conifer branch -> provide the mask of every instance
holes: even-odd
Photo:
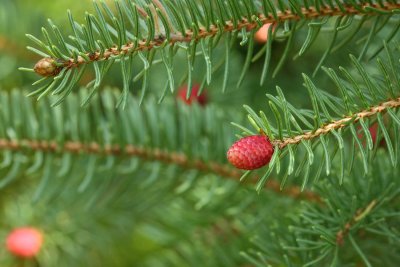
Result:
[[[336,243],[339,245],[343,245],[345,236],[346,236],[354,225],[361,220],[365,218],[371,211],[376,205],[378,200],[374,199],[364,208],[363,209],[359,209],[350,221],[345,224],[344,228],[337,232],[336,237]]]
[[[97,52],[86,53],[86,59],[80,55],[75,58],[69,58],[68,60],[52,59],[53,66],[57,66],[58,71],[50,72],[44,74],[40,70],[40,63],[42,59],[35,65],[35,72],[43,76],[56,76],[62,68],[70,69],[78,67],[83,64],[87,64],[92,62],[106,60],[114,56],[130,55],[138,51],[147,51],[163,45],[167,42],[170,46],[176,43],[189,43],[193,41],[197,42],[203,39],[214,36],[221,33],[221,28],[216,25],[210,25],[209,30],[201,26],[196,34],[192,29],[186,30],[185,34],[177,33],[171,34],[167,41],[163,35],[156,35],[153,40],[144,39],[139,41],[136,46],[132,41],[118,48],[117,46],[110,48],[103,53]],[[385,12],[389,13],[400,8],[400,4],[396,3],[390,3],[374,4],[368,3],[356,8],[351,5],[343,5],[343,11],[338,7],[325,6],[320,8],[319,12],[315,7],[301,8],[302,17],[290,10],[278,11],[276,19],[271,15],[267,16],[263,14],[258,15],[257,20],[251,21],[244,17],[241,18],[241,22],[235,23],[229,20],[224,22],[223,32],[227,33],[244,29],[248,32],[258,27],[260,23],[265,24],[299,20],[302,19],[313,19],[321,17],[328,17],[352,15],[376,15]],[[149,15],[142,9],[138,9],[141,16],[145,17]]]
[[[369,173],[370,152],[374,147],[374,142],[371,131],[368,127],[372,117],[376,118],[381,136],[386,141],[391,163],[394,168],[397,163],[395,152],[399,144],[396,139],[392,139],[391,130],[400,125],[397,111],[400,105],[400,99],[397,86],[398,82],[398,62],[393,61],[397,56],[396,52],[391,52],[385,43],[383,43],[389,63],[387,68],[381,68],[381,74],[371,79],[366,69],[358,59],[350,54],[350,58],[357,72],[353,74],[341,67],[339,68],[344,77],[339,76],[333,69],[322,67],[342,94],[338,97],[325,92],[317,87],[306,74],[303,74],[304,84],[308,91],[312,105],[312,110],[297,109],[285,99],[282,89],[276,87],[278,96],[267,94],[274,121],[261,110],[258,115],[250,106],[244,105],[249,114],[249,121],[257,132],[264,132],[270,139],[273,146],[280,148],[275,150],[276,156],[272,158],[263,178],[259,180],[258,188],[262,188],[274,168],[281,170],[280,163],[287,164],[287,176],[293,175],[297,177],[304,172],[302,188],[306,186],[309,181],[310,172],[317,177],[323,175],[324,166],[326,176],[330,175],[332,168],[331,160],[338,157],[340,161],[340,179],[342,183],[345,176],[346,168],[353,168],[345,165],[347,160],[353,161],[357,156],[361,160],[365,174]],[[359,153],[346,153],[343,135],[350,133],[353,143]],[[314,157],[317,151],[322,153],[325,163],[317,167],[315,164]],[[395,123],[386,125],[382,116],[386,112]],[[302,155],[304,161],[295,169],[295,162],[299,159],[294,155]],[[247,134],[254,134],[254,132],[240,125],[236,125]],[[378,58],[377,62],[381,65],[387,63]],[[332,150],[328,144],[332,141],[335,145]],[[367,145],[363,145],[363,138],[367,139]],[[358,130],[356,125],[358,122],[361,126]],[[341,129],[350,129],[345,132]]]
[[[331,131],[345,127],[350,123],[355,123],[361,119],[373,116],[379,113],[385,112],[389,108],[398,108],[400,105],[400,98],[395,98],[397,99],[387,101],[380,104],[376,106],[374,106],[367,110],[364,110],[351,116],[348,116],[342,119],[332,122],[321,127],[314,131],[310,131],[303,134],[292,137],[281,139],[283,140],[273,140],[274,145],[278,145],[281,149],[290,144],[297,144],[305,140],[309,140],[331,132]]]
[[[50,29],[42,28],[43,41],[29,34],[26,35],[40,48],[27,47],[42,57],[33,68],[21,68],[21,70],[33,72],[50,79],[39,79],[34,86],[45,80],[44,85],[33,91],[30,96],[37,95],[39,99],[48,94],[60,95],[55,105],[61,103],[80,80],[88,65],[94,67],[95,79],[86,84],[92,91],[91,96],[81,104],[86,105],[102,83],[112,64],[120,64],[124,87],[116,107],[126,107],[126,95],[134,82],[141,78],[142,74],[135,76],[131,70],[137,63],[135,59],[141,59],[145,67],[143,71],[147,79],[148,70],[151,69],[155,58],[159,57],[164,64],[168,80],[168,86],[172,92],[177,88],[173,71],[175,54],[179,51],[187,52],[187,75],[188,85],[192,82],[192,70],[197,50],[197,44],[201,44],[202,51],[207,69],[206,82],[210,83],[213,75],[222,65],[214,65],[212,53],[223,35],[236,39],[240,33],[243,45],[247,43],[252,48],[256,30],[264,24],[285,25],[281,37],[286,38],[297,32],[296,20],[301,27],[308,21],[314,21],[320,18],[327,19],[336,17],[337,24],[344,18],[351,17],[346,25],[339,24],[335,27],[334,34],[350,25],[354,17],[359,15],[366,19],[370,17],[385,18],[385,23],[389,23],[389,19],[400,9],[400,4],[387,2],[378,4],[366,3],[354,3],[350,4],[339,2],[330,5],[316,4],[312,7],[304,3],[272,3],[264,0],[262,4],[250,6],[246,1],[228,2],[219,0],[208,4],[191,0],[181,4],[174,4],[170,2],[150,1],[146,3],[135,3],[128,1],[115,1],[118,12],[114,14],[107,4],[94,2],[96,14],[86,14],[86,23],[81,25],[69,14],[69,18],[74,34],[66,38],[62,36],[60,29],[49,20]],[[308,30],[313,32],[313,38],[306,38],[299,54],[303,54],[317,37],[319,31],[313,31],[311,25]],[[268,50],[261,50],[259,56],[265,52],[265,59],[260,82],[264,83],[270,58]],[[251,63],[251,53],[249,52],[237,84],[240,86]],[[273,77],[281,67],[288,53],[284,53],[273,73]],[[235,42],[227,42],[225,46],[227,50],[225,59],[228,63],[229,48]],[[329,48],[318,64],[318,70],[330,51]],[[228,79],[228,64],[225,64],[224,81]],[[377,33],[374,26],[370,31],[370,36],[375,36]],[[143,96],[148,86],[148,82],[143,82]],[[352,40],[346,37],[345,42]],[[389,36],[387,43],[393,38]],[[272,41],[270,37],[269,48]],[[351,37],[356,33],[350,33]]]
[[[102,146],[94,142],[87,144],[81,142],[71,141],[66,141],[63,145],[59,145],[56,141],[38,140],[14,140],[0,139],[0,150],[6,150],[17,151],[26,149],[36,151],[42,151],[52,153],[63,153],[67,152],[75,154],[87,153],[87,154],[110,155],[137,157],[147,161],[158,161],[175,164],[185,169],[195,169],[204,172],[208,172],[232,179],[237,180],[242,176],[241,172],[226,165],[216,162],[205,162],[198,159],[190,159],[182,153],[173,152],[156,149],[147,149],[129,144],[124,147],[117,145],[108,145]],[[278,181],[271,180],[265,187],[270,190],[296,198],[304,198],[310,201],[320,201],[319,196],[311,191],[301,191],[298,186],[288,186],[285,190],[281,190]]]
[[[362,176],[362,167],[356,165],[354,172],[348,175],[345,182],[341,184],[337,179],[330,179],[320,180],[315,188],[316,192],[323,197],[323,205],[304,202],[297,216],[292,217],[289,227],[278,219],[278,224],[266,228],[262,234],[258,233],[254,240],[255,250],[249,249],[246,255],[262,266],[273,263],[273,266],[286,266],[288,262],[295,262],[303,266],[336,266],[343,252],[341,246],[348,240],[345,249],[360,255],[365,255],[364,262],[368,261],[377,262],[374,257],[377,247],[381,248],[384,252],[389,254],[394,240],[398,241],[399,233],[395,225],[399,225],[398,206],[399,189],[398,170],[391,167],[383,152],[372,164],[374,168],[368,179]],[[356,234],[360,237],[363,246],[356,246],[354,241]],[[321,256],[320,250],[327,250],[327,253]],[[363,239],[364,233],[368,234],[368,239]],[[393,249],[394,254],[398,255],[397,250]],[[310,252],[304,255],[304,251]]]

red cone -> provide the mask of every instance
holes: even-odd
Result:
[[[237,169],[251,170],[259,168],[269,163],[271,159],[274,152],[274,149],[271,143],[267,137],[263,135],[255,135],[242,138],[233,144],[227,153],[227,157],[230,163],[234,165]]]
[[[207,100],[208,100],[206,92],[204,90],[199,96],[198,93],[200,88],[200,84],[196,84],[192,86],[192,90],[189,99],[186,99],[187,90],[187,86],[185,85],[180,88],[178,94],[178,98],[179,98],[187,104],[190,105],[194,102],[198,102],[199,104],[203,106],[207,104]]]
[[[26,258],[30,258],[36,256],[40,250],[41,246],[43,242],[43,238],[40,231],[32,227],[26,227],[22,228],[18,228],[12,231],[7,237],[6,244],[8,251],[16,256]]]

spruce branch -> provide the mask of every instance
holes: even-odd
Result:
[[[298,30],[296,23],[288,23],[299,21],[304,22],[324,18],[336,18],[336,26],[332,34],[335,36],[353,23],[340,24],[341,18],[359,16],[365,18],[360,25],[373,16],[385,17],[385,24],[390,24],[389,20],[400,9],[400,4],[391,2],[373,3],[347,3],[337,2],[331,5],[321,5],[311,6],[302,3],[294,4],[280,2],[276,4],[269,1],[264,1],[258,5],[250,4],[245,1],[228,2],[219,0],[214,3],[208,3],[190,0],[180,3],[154,1],[144,4],[127,1],[116,1],[117,15],[103,2],[99,5],[95,0],[96,15],[86,14],[86,24],[79,25],[69,12],[70,23],[74,34],[67,39],[62,36],[59,28],[50,21],[50,30],[43,28],[44,42],[29,34],[29,38],[38,45],[40,50],[31,47],[27,48],[44,57],[35,64],[34,69],[20,69],[33,71],[46,78],[47,84],[34,91],[32,95],[38,94],[40,98],[50,93],[60,95],[59,104],[79,81],[85,66],[92,65],[96,74],[95,79],[87,85],[95,94],[110,66],[116,63],[121,64],[121,71],[124,82],[124,89],[118,106],[125,106],[126,94],[129,90],[131,83],[138,81],[130,69],[137,63],[135,59],[139,58],[145,65],[145,80],[154,60],[160,58],[165,65],[170,91],[176,90],[173,72],[173,60],[179,50],[187,53],[187,81],[190,85],[195,57],[198,51],[203,55],[207,71],[206,82],[211,83],[213,73],[224,64],[213,67],[214,51],[222,36],[225,36],[232,41],[226,41],[226,56],[224,60],[228,63],[229,51],[240,31],[243,45],[248,44],[249,52],[237,85],[240,86],[252,60],[252,51],[254,35],[257,29],[266,24],[285,25],[282,38],[293,37]],[[260,83],[264,83],[272,49],[263,49],[256,57],[266,54]],[[316,39],[319,33],[313,30],[311,23],[308,30],[313,37],[305,40],[299,54],[303,54]],[[336,36],[318,64],[317,71],[333,48]],[[274,72],[274,76],[281,67],[287,55],[285,51]],[[374,27],[370,30],[370,36],[375,36],[381,30]],[[225,64],[224,81],[227,81],[229,64]],[[392,33],[386,40],[390,41],[397,31],[396,22]],[[348,35],[344,40],[346,44],[356,33],[347,33]],[[144,82],[142,90],[146,92],[147,82]],[[361,55],[367,51],[367,44]],[[201,44],[201,51],[196,47]],[[86,104],[91,97],[81,104]],[[227,87],[225,82],[223,88]]]
[[[344,6],[344,10],[337,7],[326,6],[322,7],[318,10],[314,7],[302,8],[301,15],[297,14],[290,10],[278,11],[275,19],[272,15],[266,17],[263,13],[259,15],[257,21],[250,21],[244,17],[240,18],[240,22],[234,23],[230,20],[224,22],[223,30],[217,25],[210,25],[209,29],[200,26],[197,32],[188,29],[183,36],[181,33],[172,34],[167,42],[170,46],[176,43],[183,43],[198,42],[202,39],[215,36],[219,34],[237,31],[244,29],[248,32],[259,27],[260,24],[275,24],[293,20],[308,19],[313,19],[321,17],[328,17],[352,15],[378,15],[386,12],[390,13],[400,9],[400,4],[394,3],[384,3],[382,5],[367,3],[356,8],[350,5]],[[52,64],[56,67],[69,69],[78,67],[83,64],[88,64],[95,61],[107,60],[114,56],[119,56],[123,55],[127,56],[138,51],[148,51],[155,48],[166,45],[165,37],[157,35],[155,40],[149,40],[145,39],[138,41],[137,45],[131,42],[120,47],[112,47],[103,53],[97,52],[86,53],[85,57],[79,56],[76,58],[70,58],[66,60],[57,61],[57,59],[52,59]],[[59,73],[49,72],[48,75],[43,75],[39,67],[35,67],[35,72],[43,76],[54,76]],[[144,17],[149,16],[146,12],[138,7],[139,13]],[[40,61],[34,66],[39,66]]]
[[[337,130],[356,123],[361,119],[370,117],[375,116],[379,113],[385,113],[389,109],[397,109],[400,105],[400,98],[395,98],[397,99],[390,100],[371,107],[367,110],[362,111],[352,115],[329,123],[315,130],[307,132],[303,134],[291,137],[288,137],[281,140],[277,139],[271,142],[275,145],[279,146],[280,150],[290,144],[297,144],[301,142],[306,140],[310,140],[319,137],[322,135],[327,134],[335,130]]]
[[[400,120],[398,110],[400,106],[399,63],[394,60],[399,52],[397,48],[392,50],[384,43],[386,59],[377,58],[380,74],[374,76],[370,75],[358,59],[350,54],[350,58],[356,72],[352,72],[340,67],[341,76],[332,69],[323,67],[324,72],[328,75],[340,93],[339,97],[327,93],[317,87],[307,75],[303,74],[304,84],[309,94],[312,106],[312,110],[297,109],[287,101],[281,89],[277,87],[278,96],[268,95],[271,112],[265,113],[261,110],[258,115],[251,107],[245,105],[250,122],[255,129],[255,131],[234,123],[246,135],[254,135],[260,132],[265,133],[276,148],[275,152],[263,177],[259,180],[257,188],[261,189],[276,166],[278,174],[283,163],[286,167],[285,179],[291,175],[298,176],[303,173],[302,190],[308,184],[310,175],[314,175],[314,182],[322,175],[325,166],[325,175],[330,176],[332,169],[331,161],[338,157],[340,163],[336,165],[339,169],[339,180],[343,181],[346,171],[351,172],[354,160],[360,160],[366,175],[370,170],[369,166],[377,148],[376,143],[380,140],[373,140],[369,127],[375,122],[379,130],[379,136],[384,138],[393,168],[397,165],[397,157],[395,153],[399,148],[399,142],[393,136],[400,126]],[[323,157],[323,163],[316,166],[315,157]],[[297,154],[304,159],[296,166],[295,162],[299,160]],[[351,146],[344,145],[349,140],[353,142]],[[348,132],[351,137],[344,137]],[[387,123],[388,119],[394,123]],[[352,162],[348,166],[347,162]]]
[[[368,204],[365,208],[357,210],[356,214],[354,214],[354,217],[348,222],[344,225],[344,228],[337,232],[336,237],[336,243],[341,246],[343,245],[345,236],[349,233],[354,224],[358,223],[361,220],[365,218],[377,204],[377,200],[375,199]]]
[[[334,266],[341,262],[348,261],[348,253],[352,254],[352,262],[358,261],[369,262],[374,266],[380,266],[387,261],[380,256],[380,250],[386,255],[397,255],[400,234],[395,226],[399,223],[398,209],[399,191],[398,169],[392,168],[385,153],[379,153],[379,157],[372,163],[373,169],[366,179],[362,174],[363,170],[362,166],[355,166],[355,171],[347,176],[343,184],[339,184],[338,179],[326,179],[318,181],[314,189],[322,198],[323,206],[316,203],[303,202],[301,209],[294,216],[290,210],[287,215],[290,221],[282,223],[282,218],[277,218],[276,223],[265,224],[265,229],[257,234],[253,239],[254,249],[250,249],[243,255],[261,266],[270,265],[284,265],[288,262],[296,262],[300,266]],[[351,242],[343,243],[346,236]]]
[[[103,146],[94,142],[87,144],[75,141],[64,141],[62,146],[55,141],[41,140],[29,140],[25,139],[19,140],[14,140],[0,139],[0,150],[21,151],[29,150],[35,152],[39,151],[49,153],[54,153],[61,154],[65,153],[94,155],[101,156],[109,156],[111,155],[123,157],[137,157],[146,161],[157,161],[169,164],[174,164],[186,169],[195,169],[201,172],[206,172],[215,174],[238,181],[242,174],[241,172],[227,165],[216,162],[205,162],[198,159],[188,158],[185,154],[169,151],[165,151],[158,149],[148,149],[129,144],[124,147],[117,145],[112,145],[108,144]],[[311,191],[302,192],[298,186],[289,186],[283,190],[280,188],[280,184],[276,180],[272,180],[264,187],[277,193],[287,195],[294,198],[303,198],[312,201],[320,201],[319,196]]]
[[[185,105],[168,101],[162,105],[158,105],[154,99],[149,99],[143,103],[143,109],[139,108],[138,103],[132,95],[128,95],[128,101],[131,105],[127,111],[121,111],[116,115],[113,104],[118,100],[114,90],[104,89],[86,109],[78,111],[79,101],[87,96],[89,92],[82,88],[79,95],[74,94],[58,108],[51,108],[48,100],[39,102],[37,107],[31,100],[15,90],[1,93],[0,105],[5,108],[0,109],[0,150],[8,155],[31,154],[36,155],[35,160],[31,167],[21,168],[16,172],[11,172],[13,164],[18,166],[18,157],[6,157],[0,165],[0,170],[10,168],[10,178],[0,180],[0,184],[6,185],[15,178],[18,173],[31,169],[40,170],[44,168],[43,155],[57,155],[57,159],[68,155],[79,160],[79,156],[92,159],[92,167],[88,168],[87,177],[89,177],[90,169],[96,169],[103,159],[118,158],[117,166],[122,166],[128,160],[138,159],[150,165],[154,164],[175,165],[184,170],[193,170],[197,173],[214,174],[230,179],[238,181],[242,174],[239,170],[225,165],[225,157],[226,149],[222,141],[217,144],[213,144],[208,140],[233,140],[233,131],[226,129],[230,126],[222,122],[226,119],[218,109],[212,106],[204,108],[197,106],[189,107]],[[303,192],[296,186],[281,189],[277,181],[272,180],[265,187],[278,193],[283,194],[296,198],[302,198],[312,201],[319,201],[319,196],[310,191]],[[16,106],[21,107],[21,112],[13,113],[9,110]],[[56,136],[44,134],[48,129],[54,129]],[[72,164],[64,163],[66,170],[61,173],[67,173]],[[123,140],[116,141],[112,137],[120,136]],[[198,146],[193,144],[193,140],[199,140]],[[92,118],[90,125],[82,123],[87,121]],[[250,181],[256,181],[257,177],[253,177]],[[7,105],[12,100],[13,106]],[[150,144],[148,136],[152,138]],[[6,129],[3,125],[9,125]]]

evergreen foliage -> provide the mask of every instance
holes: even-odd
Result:
[[[400,100],[400,3],[396,0],[385,1],[301,0],[126,0],[81,2],[62,19],[61,10],[45,0],[37,2],[38,8],[22,1],[0,0],[0,215],[0,238],[4,241],[12,229],[23,226],[34,226],[43,233],[44,243],[40,253],[32,259],[20,259],[0,249],[0,266],[396,266],[400,260],[399,160]],[[257,170],[243,172],[227,164],[226,151],[239,137],[266,134],[275,148],[270,164]],[[195,87],[209,96],[204,107],[195,102],[190,105],[181,100],[176,91],[186,86],[188,99]],[[261,43],[255,36],[264,24],[268,39]],[[26,44],[22,37],[27,32],[27,50],[22,49]],[[19,68],[26,72],[15,72],[16,66],[33,66]]]

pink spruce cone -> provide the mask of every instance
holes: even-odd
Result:
[[[227,157],[229,162],[237,168],[247,170],[253,170],[261,167],[269,163],[271,159],[274,152],[274,149],[271,143],[267,137],[263,135],[255,135],[242,138],[233,144],[227,153]]]
[[[39,252],[43,242],[43,237],[41,232],[35,228],[31,227],[24,227],[18,228],[13,230],[7,237],[6,244],[7,250],[17,257],[27,258],[31,258],[37,255]]]
[[[178,93],[178,98],[179,98],[185,103],[188,105],[190,105],[194,102],[198,102],[199,105],[204,106],[206,105],[208,101],[208,97],[205,90],[199,96],[198,93],[200,89],[200,84],[195,84],[192,86],[192,90],[189,99],[186,99],[187,89],[187,85],[182,86],[179,90]]]

